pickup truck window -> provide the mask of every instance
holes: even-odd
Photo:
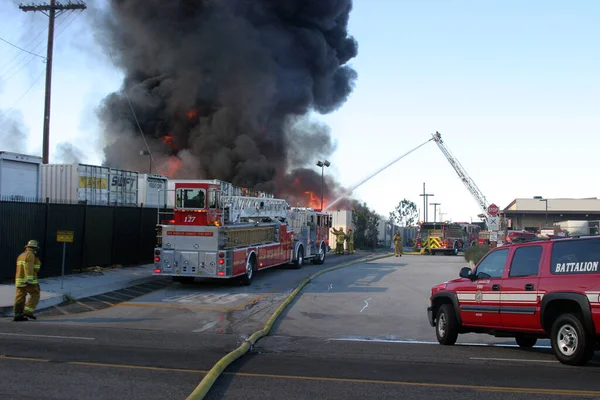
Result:
[[[553,243],[551,263],[550,269],[552,274],[596,274],[600,273],[600,239],[584,239],[586,240],[566,241]]]
[[[509,276],[512,277],[517,277],[538,276],[539,268],[542,252],[542,246],[528,246],[519,248],[515,252],[511,265]]]
[[[486,256],[480,263],[476,270],[477,278],[501,278],[504,270],[506,260],[508,253],[508,249],[503,249],[491,253]]]

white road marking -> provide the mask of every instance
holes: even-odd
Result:
[[[469,359],[474,360],[482,360],[503,361],[511,361],[524,362],[545,363],[558,363],[558,361],[554,360],[543,360],[523,359],[502,358],[484,358],[472,357]]]
[[[41,335],[30,334],[16,333],[4,333],[0,332],[0,335],[10,336],[23,337],[32,337],[49,338],[64,339],[85,340],[95,340],[95,338],[85,337],[77,337],[63,336]]]
[[[439,343],[434,341],[424,341],[408,339],[388,339],[366,338],[330,338],[327,340],[336,341],[345,341],[368,342],[388,343],[411,344],[422,344],[439,345]],[[455,346],[472,346],[495,347],[518,347],[517,344],[489,343],[456,343]],[[536,345],[534,348],[547,349],[551,349],[551,346]]]
[[[361,310],[360,312],[362,313],[364,309],[366,309],[369,305],[368,301],[372,299],[370,298],[368,298],[368,299],[364,301],[365,305]]]
[[[194,332],[202,332],[211,328],[215,326],[219,322],[218,320],[214,320],[205,324],[203,327],[193,331]]]

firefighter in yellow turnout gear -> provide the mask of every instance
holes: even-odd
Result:
[[[334,228],[332,228],[332,233],[337,236],[336,237],[336,245],[335,254],[344,254],[344,243],[346,236],[344,233],[343,228],[340,227],[339,231]]]
[[[402,237],[399,232],[396,232],[393,238],[395,251],[395,256],[397,257],[402,256],[403,248],[402,241]]]
[[[14,307],[14,321],[27,321],[28,318],[37,319],[33,314],[40,298],[40,288],[37,280],[38,272],[41,266],[41,263],[37,255],[40,246],[36,240],[30,240],[25,247],[25,251],[18,256],[16,264],[16,274],[15,278],[16,292]],[[26,303],[27,294],[29,294],[29,298]]]
[[[346,236],[346,241],[348,252],[348,254],[354,254],[354,236],[353,231],[351,227],[349,227],[348,230],[348,232]]]

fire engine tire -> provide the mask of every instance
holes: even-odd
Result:
[[[304,249],[302,245],[301,245],[298,247],[296,260],[294,263],[294,268],[298,269],[302,268],[302,267],[304,263]]]
[[[454,308],[451,304],[443,304],[439,309],[436,320],[436,335],[439,343],[443,345],[454,345],[457,340],[459,332],[459,327]]]
[[[256,265],[254,257],[250,257],[247,262],[246,269],[246,274],[242,276],[241,280],[243,284],[247,286],[251,285],[254,275],[256,271]]]
[[[312,259],[313,263],[319,265],[323,264],[325,261],[326,255],[326,251],[325,246],[326,245],[322,244],[319,249],[319,254]]]
[[[515,339],[517,344],[520,348],[529,349],[533,347],[534,347],[537,342],[537,338],[536,337],[528,336],[516,336]]]
[[[566,365],[581,366],[587,364],[593,356],[595,344],[594,337],[587,332],[582,323],[580,318],[573,314],[562,314],[554,321],[551,331],[551,343],[553,351],[558,361]]]

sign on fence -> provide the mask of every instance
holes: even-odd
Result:
[[[62,243],[73,243],[74,239],[74,232],[72,231],[68,231],[60,230],[58,231],[57,232],[57,242]]]

